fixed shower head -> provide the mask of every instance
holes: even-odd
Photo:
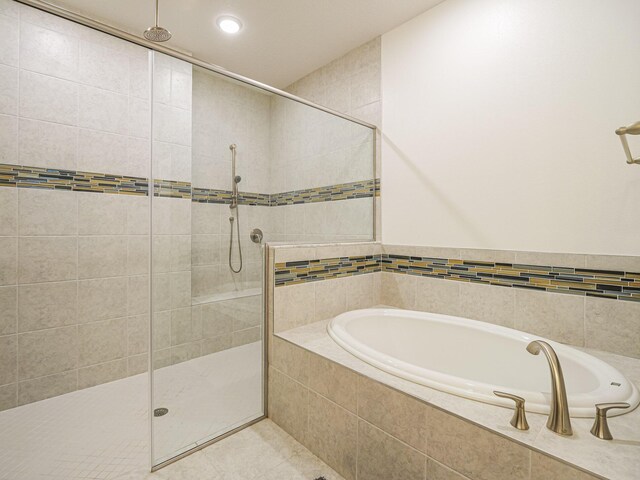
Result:
[[[146,39],[155,42],[164,42],[169,40],[173,36],[169,31],[162,27],[155,26],[147,29],[143,34]]]
[[[169,40],[173,36],[168,30],[164,28],[159,26],[159,0],[156,0],[155,19],[155,26],[149,28],[142,34],[146,39],[155,42],[164,42]]]

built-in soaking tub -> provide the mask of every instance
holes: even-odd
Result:
[[[422,312],[392,309],[366,309],[348,312],[337,316],[328,325],[329,334],[341,347],[362,360],[393,375],[452,394],[487,403],[513,407],[513,402],[494,396],[493,390],[508,392],[525,398],[527,412],[548,413],[551,382],[549,366],[543,354],[535,356],[526,351],[527,344],[534,340],[545,340],[555,349],[563,370],[571,415],[578,417],[594,417],[596,403],[615,402],[627,402],[632,406],[625,410],[612,410],[609,415],[620,415],[632,410],[639,404],[640,396],[636,387],[612,366],[582,351],[530,334],[504,327],[458,317]]]

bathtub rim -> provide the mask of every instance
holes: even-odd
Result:
[[[517,336],[525,336],[521,340],[542,340],[548,342],[556,351],[569,356],[593,368],[596,372],[609,371],[622,377],[626,382],[627,390],[630,390],[627,401],[632,407],[625,409],[611,410],[609,417],[624,415],[633,411],[640,405],[640,393],[634,383],[617,369],[601,359],[573,347],[526,332],[473,319],[436,313],[394,308],[379,307],[352,310],[340,314],[328,321],[326,329],[329,336],[335,343],[355,357],[382,371],[411,382],[473,401],[509,408],[513,408],[513,401],[497,397],[490,393],[465,389],[460,386],[465,379],[426,368],[417,366],[378,351],[354,338],[346,330],[344,325],[354,318],[363,318],[366,314],[389,315],[397,315],[401,312],[411,319],[429,316],[431,320],[458,325],[513,339]],[[586,406],[570,407],[571,417],[580,418],[595,418],[595,403],[604,403],[605,399],[593,401]],[[548,414],[550,409],[549,404],[532,401],[528,399],[525,406],[527,412],[542,414]],[[516,394],[529,393],[510,387],[496,386],[474,381],[477,386],[486,391],[501,390]],[[423,375],[418,375],[418,371],[427,371],[443,381],[430,380]],[[356,348],[339,335],[350,336],[361,348]],[[604,392],[607,386],[601,382],[596,392]],[[542,392],[535,397],[545,397]],[[394,361],[384,361],[385,357]],[[586,395],[578,393],[578,397]]]

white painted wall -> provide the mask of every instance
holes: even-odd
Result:
[[[383,239],[385,243],[606,254],[640,254],[640,166],[627,165],[618,137],[613,133],[616,128],[640,119],[640,5],[637,0],[449,0],[382,36],[383,149],[382,184]],[[634,143],[636,155],[640,155],[640,141]]]

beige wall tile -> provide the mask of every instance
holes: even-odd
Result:
[[[150,213],[150,202],[148,197],[136,196],[128,196],[126,201],[127,205],[127,233],[130,235],[149,235]]]
[[[514,316],[515,312],[515,289],[513,288],[483,285],[460,282],[460,315],[467,318],[483,321],[512,328],[515,326]]]
[[[346,311],[367,308],[380,304],[380,300],[379,291],[376,287],[376,273],[358,275],[346,278],[344,284],[346,295]]]
[[[607,351],[640,359],[640,319],[640,303],[593,298],[586,298],[585,309],[585,347]]]
[[[17,287],[13,286],[6,287],[0,287],[0,312],[3,312],[0,316],[0,335],[6,335],[16,333],[17,329],[17,315],[18,310],[17,306],[18,300],[17,291]]]
[[[174,272],[170,273],[171,308],[175,308],[190,307],[191,305],[192,292],[191,287],[191,271],[184,271],[182,272]]]
[[[0,237],[0,285],[4,285],[15,284],[17,279],[18,251],[17,247],[18,241],[16,237]]]
[[[127,359],[123,358],[118,360],[82,368],[78,369],[78,389],[82,389],[117,380],[127,376]]]
[[[310,354],[305,350],[276,336],[273,336],[270,343],[270,364],[284,374],[303,384],[308,386],[309,374],[309,358]]]
[[[15,236],[18,232],[18,188],[0,188],[0,236]]]
[[[84,193],[76,193],[78,204],[78,231],[79,235],[122,235],[126,233],[127,227],[127,197],[123,195],[116,195],[89,193]],[[105,171],[105,169],[101,169],[97,171]]]
[[[416,284],[416,309],[421,311],[451,315],[460,315],[460,286],[459,282],[445,280],[425,277],[417,277]]]
[[[130,376],[140,374],[148,371],[148,354],[141,354],[127,357],[127,375]]]
[[[190,307],[176,309],[171,311],[171,339],[172,345],[177,345],[200,340],[202,337],[202,323],[193,321]]]
[[[85,323],[123,317],[127,315],[128,277],[115,277],[111,278],[105,278],[85,280],[78,281],[78,298],[81,300],[78,305],[78,323]]]
[[[78,64],[79,38],[51,30],[26,22],[22,22],[20,36],[20,68],[68,80],[78,80]]]
[[[268,412],[269,418],[298,441],[305,444],[307,436],[307,426],[309,407],[309,394],[308,389],[301,384],[293,380],[274,368],[270,366],[268,381],[269,381]]]
[[[148,312],[149,308],[149,275],[142,275],[140,276],[132,276],[128,277],[127,312],[128,315],[135,315]]]
[[[640,256],[627,256],[605,255],[586,255],[586,267],[590,269],[600,269],[629,272],[640,272]]]
[[[473,249],[467,248],[462,248],[460,251],[460,259],[496,263],[496,262],[505,263],[515,263],[516,259],[516,252],[508,250]]]
[[[20,113],[23,117],[69,125],[78,125],[78,84],[65,80],[22,70],[20,74]]]
[[[65,372],[20,382],[18,386],[18,405],[23,405],[34,402],[71,392],[77,390],[77,371],[73,370]]]
[[[540,252],[528,252],[518,251],[516,254],[516,263],[523,264],[549,266],[558,266],[578,268],[584,268],[586,265],[586,256],[581,254],[556,253]]]
[[[150,249],[149,244],[149,237],[144,235],[137,236],[129,236],[127,239],[128,244],[127,251],[127,275],[138,275],[147,274],[149,271],[149,253]]]
[[[214,337],[204,338],[201,343],[202,355],[206,355],[229,349],[233,346],[233,341],[232,334],[225,334]]]
[[[358,432],[357,417],[339,406],[310,390],[309,395],[308,432],[305,444],[316,455],[339,473],[346,479],[356,479],[357,445]]]
[[[168,348],[171,346],[171,311],[165,311],[161,312],[157,312],[153,314],[153,350],[155,351]]]
[[[516,289],[515,329],[535,334],[560,342],[578,346],[584,346],[584,297],[570,295],[531,291]]]
[[[87,279],[104,277],[123,276],[127,274],[127,251],[128,245],[126,236],[89,236],[87,237],[78,237],[78,277],[82,279]]]
[[[378,427],[414,448],[422,452],[426,452],[427,431],[427,411],[428,407],[421,402],[365,377],[360,377],[358,384],[358,413],[359,417]]]
[[[16,335],[0,336],[0,385],[15,383],[17,380],[17,363],[18,359],[17,354],[17,339]]]
[[[478,480],[507,480],[528,479],[529,473],[529,450],[511,441],[436,409],[429,409],[427,417],[427,455],[465,475]]]
[[[24,118],[20,118],[19,123],[18,148],[20,164],[38,167],[76,170],[78,166],[78,154],[77,150],[78,140],[78,131],[76,127],[62,124]]]
[[[201,342],[195,343],[189,343],[171,347],[171,363],[175,364],[187,361],[201,356]]]
[[[242,330],[234,331],[232,335],[233,340],[232,341],[234,347],[256,342],[261,340],[262,336],[262,332],[261,327],[254,327]]]
[[[416,300],[416,276],[382,272],[381,277],[381,290],[380,301],[383,305],[387,305],[407,309],[414,309]]]
[[[0,386],[0,411],[6,410],[17,406],[17,384],[10,384],[8,385]]]
[[[310,283],[305,283],[291,286],[277,287],[274,290],[274,329],[275,333],[314,322],[315,308],[315,282]]]
[[[81,367],[102,363],[121,358],[126,355],[126,318],[116,319],[86,324],[78,326],[78,365]]]
[[[0,63],[17,67],[19,60],[19,22],[14,18],[14,15],[0,15],[0,27],[5,34],[4,38],[0,42]]]
[[[19,241],[18,278],[19,283],[33,283],[53,281],[75,280],[77,273],[77,258],[78,242],[76,237],[21,237]]]
[[[78,124],[82,128],[124,135],[128,135],[128,101],[127,96],[92,87],[85,85],[79,85],[79,98],[78,103],[79,107]]]
[[[537,452],[531,451],[531,480],[561,479],[564,480],[593,480],[599,478],[576,469],[568,465]]]
[[[315,311],[314,320],[316,321],[334,317],[337,315],[346,311],[346,284],[345,279],[338,278],[324,281],[316,282],[315,291]],[[288,287],[279,287],[283,289]]]
[[[427,456],[426,473],[426,480],[466,480],[469,478],[462,475],[432,459]]]
[[[148,315],[139,315],[137,316],[127,318],[127,355],[132,356],[140,354],[148,351],[149,339],[149,319]]]
[[[73,325],[77,324],[78,292],[77,281],[68,282],[54,282],[38,284],[24,285],[18,286],[19,296],[19,304],[18,309],[19,313],[18,326],[20,332],[24,332],[68,325]]]
[[[16,162],[16,158],[18,158],[18,145],[17,140],[18,126],[17,117],[6,115],[0,115],[0,162],[7,163]]]
[[[21,334],[18,338],[18,371],[19,379],[22,380],[49,375],[77,368],[78,346],[76,326],[71,326]]]
[[[374,480],[419,480],[425,478],[425,456],[377,428],[362,420],[358,421],[358,478]]]
[[[354,372],[316,354],[309,353],[309,375],[308,384],[310,389],[323,396],[331,400],[351,412],[356,413],[358,399],[357,395],[358,381],[358,375]]]

